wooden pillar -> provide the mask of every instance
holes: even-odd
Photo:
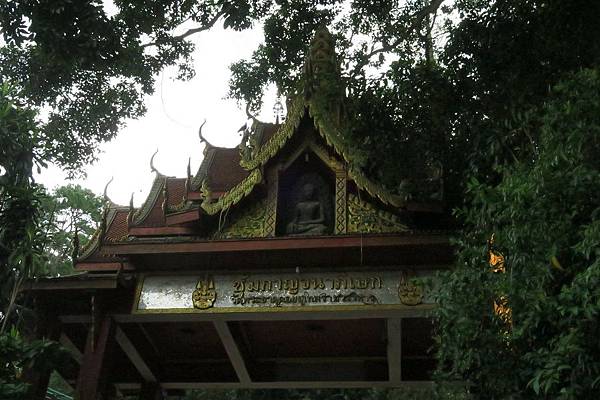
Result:
[[[389,381],[395,385],[399,385],[402,380],[402,367],[401,363],[402,359],[402,319],[398,318],[391,318],[387,320],[387,336],[388,344],[387,348],[388,358]]]
[[[141,400],[162,400],[164,399],[162,390],[160,386],[157,382],[144,382],[141,387],[140,393],[138,399]]]
[[[85,350],[77,382],[75,400],[103,400],[108,399],[111,394],[112,387],[109,385],[108,378],[116,342],[115,337],[115,323],[110,316],[105,316],[99,320],[96,328],[93,322],[89,331]]]
[[[43,370],[37,369],[28,369],[24,371],[22,377],[30,386],[27,394],[27,398],[33,400],[42,400],[46,399],[46,394],[52,369],[48,368]],[[33,340],[38,340],[43,339],[55,341],[59,340],[61,329],[60,323],[54,314],[42,312],[45,316],[37,318],[37,322],[35,332],[30,339]]]

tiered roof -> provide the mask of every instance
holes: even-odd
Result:
[[[236,148],[216,147],[206,141],[200,132],[200,138],[205,144],[203,161],[194,176],[188,167],[187,178],[168,177],[160,173],[152,166],[155,176],[149,195],[139,208],[118,206],[108,200],[101,226],[79,258],[80,264],[115,260],[101,254],[99,250],[104,243],[128,242],[150,237],[175,237],[192,240],[214,240],[216,236],[211,230],[216,225],[220,228],[222,214],[232,211],[253,194],[264,182],[265,169],[295,137],[302,134],[300,128],[302,121],[310,121],[327,149],[314,147],[312,151],[324,153],[320,157],[342,165],[347,174],[348,181],[356,187],[358,198],[352,197],[356,207],[361,207],[365,199],[371,199],[382,206],[380,214],[382,221],[388,221],[392,230],[394,226],[406,228],[404,224],[394,224],[397,218],[389,209],[410,210],[414,205],[406,201],[406,196],[390,193],[366,176],[361,170],[362,156],[359,149],[353,148],[346,143],[349,128],[344,106],[345,98],[344,90],[339,85],[339,72],[331,37],[325,28],[317,33],[312,43],[305,67],[305,77],[302,88],[290,103],[287,116],[282,124],[267,123],[254,120],[252,126],[245,129],[242,141]],[[439,207],[425,208],[430,212]],[[323,79],[328,79],[327,85],[323,84]]]

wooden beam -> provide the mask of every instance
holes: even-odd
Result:
[[[197,233],[197,229],[186,227],[167,226],[165,227],[133,227],[129,229],[129,235],[134,236],[151,236],[174,235],[188,235],[192,234]]]
[[[388,309],[359,309],[342,311],[336,310],[320,311],[306,310],[310,307],[299,308],[288,312],[275,312],[271,311],[257,312],[246,312],[206,313],[196,312],[182,313],[174,312],[119,314],[114,316],[117,321],[123,323],[169,322],[208,321],[237,321],[274,320],[278,321],[311,320],[339,320],[350,319],[413,318],[428,317],[438,305],[432,304],[422,304],[415,306],[407,306],[402,308]],[[67,320],[77,320],[76,316],[70,316]]]
[[[100,398],[108,398],[110,387],[108,381],[108,377],[114,352],[115,338],[114,339],[115,324],[111,317],[106,316],[100,321],[99,330],[97,333],[90,329],[77,382],[75,398],[79,400],[96,400]]]
[[[65,333],[61,333],[59,341],[67,350],[78,364],[81,364],[83,359],[83,355],[79,349],[77,347]]]
[[[277,381],[275,382],[255,382],[245,385],[240,383],[228,382],[219,383],[205,382],[165,382],[160,385],[166,390],[175,389],[189,390],[192,389],[296,389],[339,388],[404,388],[425,389],[434,387],[433,381],[404,381],[398,384],[393,384],[388,381]]]
[[[248,385],[243,385],[237,382],[164,382],[161,385],[164,390],[182,390],[205,389],[285,389],[348,388],[395,388],[418,389],[433,389],[435,385],[433,381],[404,381],[397,385],[393,385],[388,381],[331,381],[317,382],[313,381],[301,382],[285,382],[254,382]],[[142,386],[140,383],[132,382],[121,382],[114,385],[120,389],[130,391],[140,390]],[[456,383],[457,387],[461,383]]]
[[[158,381],[156,377],[152,371],[137,350],[134,345],[126,335],[121,328],[117,326],[116,328],[115,337],[117,342],[121,348],[135,367],[139,373],[142,378],[147,382],[151,383],[155,383]]]
[[[401,361],[402,351],[401,347],[402,339],[402,318],[391,318],[387,320],[387,351],[388,361],[389,381],[393,384],[399,384],[402,380],[402,370]]]
[[[75,266],[75,271],[117,271],[122,269],[124,271],[132,271],[136,269],[131,263],[127,262],[77,262]]]
[[[195,221],[200,219],[200,213],[198,209],[193,210],[180,213],[171,214],[166,216],[166,224],[171,225],[185,223]]]
[[[241,384],[246,385],[251,383],[251,379],[247,369],[245,361],[235,340],[228,326],[226,321],[214,321],[214,325],[225,349],[234,368]]]
[[[316,237],[287,237],[259,239],[204,241],[178,243],[160,242],[129,242],[109,244],[104,245],[100,252],[104,254],[148,254],[222,252],[301,249],[316,249],[386,247],[431,247],[447,246],[450,250],[449,235],[421,235],[415,234],[413,235],[364,235]]]
[[[92,322],[92,318],[91,315],[87,314],[76,314],[74,315],[65,315],[59,316],[59,319],[61,323],[66,324],[88,324]]]
[[[85,276],[70,278],[44,278],[37,280],[31,280],[26,282],[23,286],[23,291],[34,291],[57,290],[70,290],[105,289],[114,289],[118,287],[117,274],[111,274],[110,276],[102,277],[95,276],[93,277]]]

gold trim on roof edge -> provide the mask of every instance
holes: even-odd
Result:
[[[308,107],[309,115],[313,120],[319,134],[351,167],[349,171],[349,178],[353,180],[360,189],[387,205],[391,205],[395,207],[403,207],[406,203],[402,196],[390,193],[379,185],[369,179],[355,167],[362,162],[363,156],[359,153],[350,154],[340,137],[339,129],[335,128],[326,113],[319,110],[314,101],[305,101],[300,95],[292,104],[286,121],[269,141],[258,150],[255,156],[250,159],[244,159],[240,161],[240,165],[247,170],[252,170],[267,163],[285,144],[293,135],[297,129],[304,114],[304,110]]]
[[[132,220],[132,225],[134,226],[139,224],[145,220],[148,216],[153,208],[163,188],[166,183],[167,177],[164,175],[157,173],[154,180],[150,191],[146,199],[142,205],[134,212]]]
[[[209,215],[213,215],[236,204],[250,193],[256,184],[260,183],[262,180],[262,174],[260,169],[254,169],[247,177],[221,197],[215,202],[210,202],[210,196],[205,196],[205,198],[201,205],[202,209]],[[206,189],[208,195],[210,193],[209,189],[204,185],[203,185]]]
[[[302,98],[297,98],[292,104],[289,110],[288,117],[285,122],[277,131],[258,151],[252,158],[247,158],[243,157],[240,162],[240,165],[247,170],[251,170],[263,165],[275,155],[285,144],[287,140],[291,138],[298,127],[304,114],[305,104]]]
[[[80,255],[77,259],[77,262],[82,261],[89,257],[100,245],[103,238],[100,237],[103,231],[101,222],[95,231],[89,241],[81,248]],[[106,233],[114,221],[118,210],[115,208],[109,207],[107,210],[105,227],[104,234]]]
[[[365,175],[358,171],[351,168],[348,173],[349,177],[355,182],[359,189],[365,191],[374,198],[377,198],[385,204],[394,206],[399,208],[405,206],[406,202],[402,197],[388,192],[379,185],[368,179]]]

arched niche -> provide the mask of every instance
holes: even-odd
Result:
[[[296,157],[290,164],[280,171],[278,186],[276,236],[296,236],[329,235],[335,232],[335,186],[336,174],[323,160],[308,147]]]

